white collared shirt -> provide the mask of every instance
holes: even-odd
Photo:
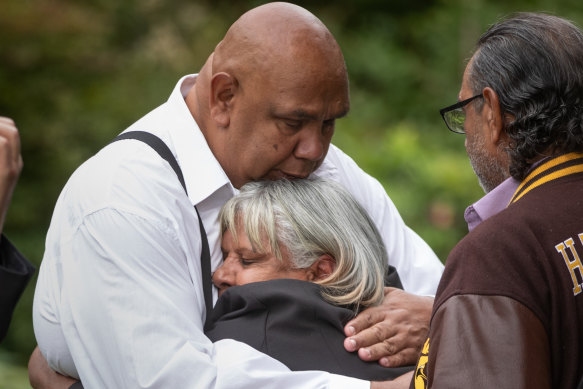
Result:
[[[106,147],[76,170],[61,193],[55,209],[47,237],[45,254],[40,268],[33,309],[34,328],[39,346],[52,368],[69,375],[80,376],[86,388],[346,388],[369,388],[368,382],[321,372],[291,372],[280,363],[242,343],[227,340],[211,343],[203,333],[205,309],[201,280],[200,259],[201,247],[199,225],[192,205],[197,206],[207,233],[213,270],[222,262],[217,215],[224,202],[236,193],[223,170],[212,154],[203,136],[185,104],[184,97],[196,80],[196,76],[185,76],[178,84],[167,102],[146,115],[127,129],[152,132],[162,139],[173,152],[182,169],[188,192],[187,197],[174,172],[149,146],[134,140],[119,141]],[[378,182],[362,172],[353,161],[332,145],[325,162],[315,174],[339,180],[360,200],[376,222],[386,240],[390,261],[398,269],[405,289],[422,294],[434,293],[442,270],[441,264],[426,244],[404,224],[394,206]]]

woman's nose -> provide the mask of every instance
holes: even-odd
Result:
[[[236,275],[236,266],[234,266],[232,258],[226,258],[222,265],[213,273],[212,280],[214,284],[219,290],[219,296],[228,288],[235,285]]]

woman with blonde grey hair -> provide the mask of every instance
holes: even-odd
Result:
[[[362,309],[380,304],[384,296],[384,282],[388,261],[382,238],[368,214],[347,191],[334,182],[320,179],[253,182],[242,187],[240,193],[224,205],[219,216],[221,225],[224,262],[213,275],[213,281],[218,289],[220,297],[211,315],[210,323],[205,330],[211,340],[230,338],[244,342],[284,363],[292,370],[319,370],[371,380],[386,380],[395,378],[413,368],[385,368],[375,363],[365,362],[343,348],[344,324]]]

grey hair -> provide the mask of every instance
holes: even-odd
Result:
[[[485,87],[491,87],[498,96],[503,117],[508,119],[504,129],[510,140],[507,150],[510,157],[510,174],[521,181],[526,175],[533,161],[542,156],[553,156],[583,150],[583,34],[572,22],[555,16],[536,13],[519,13],[490,27],[478,41],[469,72],[469,81],[475,94],[480,94]]]
[[[240,222],[254,250],[263,253],[272,252],[277,259],[282,260],[281,246],[288,250],[293,268],[299,269],[308,268],[323,254],[331,255],[336,261],[335,271],[324,279],[317,281],[323,287],[323,296],[332,304],[349,307],[357,312],[362,308],[380,304],[383,298],[384,277],[388,264],[387,254],[382,238],[367,212],[345,189],[335,182],[318,178],[314,179],[264,181],[248,183],[242,187],[239,194],[228,201],[221,210],[219,217],[222,234],[227,228],[236,237],[236,227]]]

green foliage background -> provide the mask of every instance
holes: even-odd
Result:
[[[76,167],[132,122],[164,101],[181,75],[196,72],[229,26],[240,14],[264,1],[190,0],[3,0],[0,9],[0,115],[13,117],[20,129],[25,166],[15,193],[5,228],[6,233],[33,263],[40,264],[44,247],[44,238],[57,197],[66,180]],[[464,208],[482,195],[466,158],[462,137],[449,132],[439,117],[438,109],[455,102],[464,66],[476,39],[495,20],[514,11],[547,11],[583,23],[583,8],[578,0],[332,0],[296,2],[319,16],[335,35],[344,52],[350,77],[352,109],[348,117],[339,121],[333,142],[356,160],[361,167],[381,181],[407,223],[431,245],[442,260],[467,230],[462,217]],[[19,303],[7,338],[0,347],[0,388],[29,388],[25,366],[35,344],[31,316],[35,277]]]

